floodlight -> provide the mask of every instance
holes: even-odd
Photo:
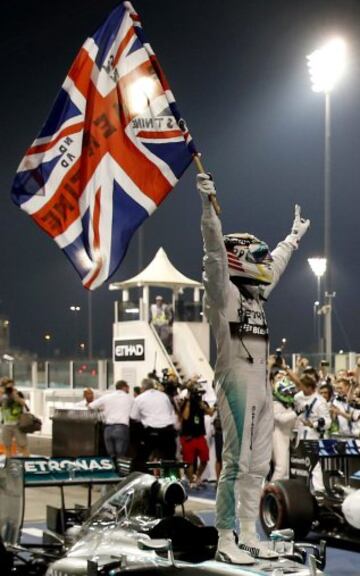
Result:
[[[331,92],[338,81],[342,76],[346,67],[346,53],[347,51],[345,42],[340,38],[335,38],[327,43],[321,48],[316,50],[307,56],[307,60],[313,92],[322,92],[327,93]]]
[[[310,258],[309,257],[308,262],[313,272],[317,278],[321,278],[324,274],[326,272],[327,262],[326,258]]]

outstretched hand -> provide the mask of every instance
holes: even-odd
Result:
[[[293,235],[297,236],[297,237],[298,242],[307,231],[310,225],[310,220],[308,219],[301,218],[301,210],[300,206],[296,204],[295,207],[295,214],[291,232]]]

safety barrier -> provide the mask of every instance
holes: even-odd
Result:
[[[0,364],[0,377],[8,376],[15,379],[16,386],[20,388],[49,389],[57,389],[61,388],[74,389],[82,389],[88,387],[100,390],[105,390],[113,385],[113,364],[112,360],[79,360],[63,361],[59,360],[43,361],[27,361],[17,360],[2,362]]]

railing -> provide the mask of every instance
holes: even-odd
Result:
[[[9,377],[14,378],[16,385],[20,388],[53,389],[67,388],[74,389],[81,389],[89,387],[94,389],[105,390],[112,386],[113,382],[113,365],[112,360],[93,360],[89,361],[85,360],[73,361],[20,361],[0,362],[0,377]]]
[[[202,322],[202,302],[195,302],[178,300],[175,302],[174,317],[174,321],[187,322]],[[118,300],[115,304],[116,309],[115,313],[116,321],[120,322],[134,320],[140,320],[141,318],[140,310],[141,302],[128,301],[124,302]]]
[[[309,365],[317,369],[322,369],[323,373],[335,373],[340,370],[346,370],[348,371],[355,370],[359,356],[359,353],[353,352],[343,352],[339,353],[334,353],[330,356],[332,361],[328,362],[324,354],[312,353],[300,353],[292,354],[292,368],[296,369],[299,357],[304,358],[308,361]]]
[[[171,357],[168,353],[160,337],[155,328],[151,323],[150,325],[149,325],[154,335],[154,336],[167,359],[170,366],[170,368],[176,375],[180,382],[182,379],[181,375],[178,371],[177,368],[173,362],[172,358]]]
[[[23,361],[19,360],[11,361],[0,361],[0,378],[8,376],[14,378],[17,386],[22,388],[53,389],[63,388],[78,389],[89,387],[100,390],[105,390],[113,386],[113,363],[111,359],[105,360],[81,360],[75,361]],[[351,370],[355,369],[360,355],[354,352],[333,354],[330,368],[326,367],[328,372],[335,372],[340,369]],[[299,356],[304,357],[308,360],[310,365],[318,369],[324,359],[322,355],[309,353],[284,354],[286,362],[296,368],[296,360]],[[158,338],[158,334],[154,331],[154,335]],[[171,367],[176,371],[175,366]]]

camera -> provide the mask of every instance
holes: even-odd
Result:
[[[321,365],[323,367],[329,367],[329,361],[325,360],[321,360],[320,366]]]
[[[147,377],[152,379],[156,382],[159,382],[159,377],[156,371],[156,369],[153,369],[152,371],[147,374]]]
[[[162,376],[161,376],[159,381],[164,391],[170,398],[174,398],[178,393],[178,386],[179,386],[177,377],[174,378],[170,375],[174,373],[173,372],[169,373],[169,370],[166,368],[162,370]]]
[[[169,369],[165,368],[163,369],[162,370],[162,374],[161,381],[163,384],[169,381],[169,375],[168,370]]]
[[[360,410],[360,398],[358,395],[354,395],[353,397],[348,400],[348,405],[353,408],[357,410]]]
[[[324,429],[325,427],[325,423],[326,425],[325,419],[322,417],[320,417],[317,421],[317,427],[319,431]]]
[[[189,389],[190,399],[197,401],[201,401],[202,397],[206,392],[202,385],[204,381],[194,381],[196,382],[192,382],[188,388]]]
[[[148,377],[154,380],[155,388],[167,394],[171,398],[175,397],[178,393],[178,385],[179,387],[177,376],[176,378],[172,378],[171,374],[175,374],[167,368],[161,369],[161,375],[158,374],[155,368],[152,372],[148,373]]]
[[[317,429],[321,438],[323,438],[325,431],[326,422],[324,418],[322,417],[320,417],[317,421]]]
[[[277,348],[275,352],[275,358],[273,366],[280,368],[283,367],[283,361],[282,350],[281,348]]]
[[[7,383],[9,384],[5,384],[4,389],[4,396],[2,402],[3,402],[3,406],[9,408],[14,405],[15,401],[16,403],[15,396],[15,388],[13,384]]]

